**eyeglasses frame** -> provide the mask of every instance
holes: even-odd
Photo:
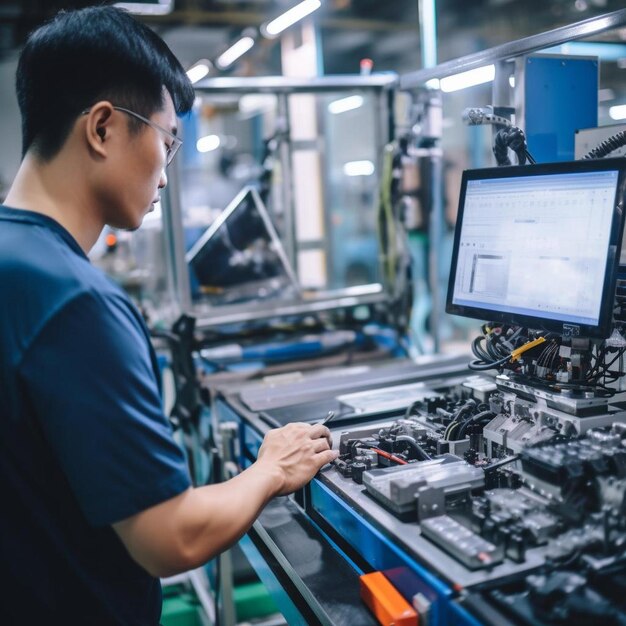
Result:
[[[175,155],[183,142],[180,138],[151,120],[129,109],[119,106],[113,105],[113,109],[127,114],[137,119],[156,130],[161,132],[172,140],[172,146],[167,147],[166,158],[166,165],[170,165]],[[83,116],[90,112],[90,109],[85,109],[82,113]]]

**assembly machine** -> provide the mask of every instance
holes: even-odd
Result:
[[[615,298],[626,186],[626,162],[616,159],[468,171],[464,174],[447,302],[447,310],[478,319],[490,319],[472,346],[476,357],[465,371],[462,359],[438,358],[426,363],[394,361],[370,367],[343,368],[240,384],[218,384],[213,401],[214,415],[231,440],[236,433],[239,448],[232,460],[243,466],[253,461],[266,429],[295,420],[320,421],[326,416],[340,457],[295,498],[272,503],[242,544],[277,596],[288,623],[359,624],[380,623],[480,624],[626,623],[622,582],[623,571],[626,408],[618,393],[626,341],[621,335],[622,297]],[[566,292],[552,289],[554,279],[570,286]],[[381,572],[391,591],[372,577]]]
[[[540,157],[529,119],[535,113],[525,102],[512,103],[507,85],[512,71],[526,71],[530,53],[626,24],[625,10],[403,76],[331,77],[302,81],[273,79],[206,81],[198,87],[201,97],[232,98],[255,92],[275,96],[274,131],[266,147],[265,162],[280,162],[282,175],[274,178],[264,171],[233,198],[215,220],[189,243],[189,213],[181,204],[183,178],[172,172],[163,230],[165,256],[174,260],[161,287],[182,315],[170,329],[155,328],[155,338],[169,348],[176,396],[171,414],[187,448],[196,483],[226,479],[254,462],[266,431],[293,421],[326,422],[340,455],[300,493],[271,501],[240,545],[289,624],[360,625],[378,624],[479,625],[626,624],[625,579],[626,409],[622,391],[626,294],[620,265],[626,186],[625,159],[603,159],[624,137],[612,137],[580,162],[567,155],[550,164]],[[474,111],[471,123],[493,125],[500,167],[465,170],[461,183],[445,311],[474,321],[480,333],[471,344],[473,356],[409,355],[406,341],[411,309],[411,286],[405,230],[423,230],[429,237],[431,291],[438,288],[443,233],[439,94],[424,88],[426,81],[495,62],[494,107]],[[337,166],[328,147],[339,128],[331,108],[352,94],[368,102],[375,156],[350,154],[346,159],[369,159],[380,174],[374,187],[352,186],[353,197],[339,199],[330,186],[322,192],[326,205],[339,207],[312,239],[302,235],[291,167],[315,154],[337,188]],[[343,240],[365,232],[363,242],[377,236],[371,282],[336,281],[332,275],[350,253]],[[334,128],[323,140],[289,133],[294,98],[315,97],[319,129]],[[232,564],[227,554],[219,559],[219,613],[222,626],[236,623],[228,601]],[[410,121],[401,127],[393,114],[398,93],[410,94]],[[558,127],[553,144],[573,151],[572,129]],[[437,335],[442,298],[432,298],[430,330]],[[311,258],[323,259],[314,281],[308,269]],[[512,149],[519,165],[507,164]],[[334,229],[346,237],[324,237]],[[348,213],[357,198],[360,211]]]

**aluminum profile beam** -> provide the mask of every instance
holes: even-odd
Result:
[[[571,41],[580,39],[620,27],[626,26],[626,8],[613,12],[517,40],[449,61],[440,64],[436,66],[401,75],[399,79],[399,90],[409,90],[423,86],[429,79],[439,79],[500,61],[510,60],[516,57]]]

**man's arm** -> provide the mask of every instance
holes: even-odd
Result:
[[[226,482],[186,490],[177,496],[114,524],[114,528],[132,557],[154,577],[163,577],[198,567],[234,543],[248,530],[267,502],[274,496],[288,494],[304,486],[322,466],[336,458],[337,452],[330,449],[330,432],[325,426],[295,423],[273,430],[266,435],[255,463],[239,475]]]

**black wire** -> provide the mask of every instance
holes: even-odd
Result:
[[[476,406],[476,401],[470,398],[454,413],[451,421],[446,428],[444,435],[447,433],[446,439],[449,440],[452,433],[457,428],[464,413],[468,411],[472,411]]]
[[[527,160],[532,164],[537,163],[528,150],[524,132],[519,127],[511,126],[499,130],[494,140],[493,152],[497,162],[498,166],[509,166],[512,164],[508,155],[508,148],[514,151],[517,156],[519,165],[525,165]]]
[[[477,358],[482,361],[486,362],[490,361],[490,355],[482,348],[481,343],[484,337],[476,337],[473,341],[471,347],[472,347],[472,351]]]
[[[582,157],[583,160],[594,159],[600,159],[622,146],[626,144],[626,131],[620,131],[603,141],[595,148]]]
[[[510,359],[510,355],[495,362],[486,363],[478,360],[471,361],[468,365],[469,369],[477,371],[484,371],[497,368],[505,363]]]
[[[458,435],[460,440],[461,439],[465,438],[466,432],[470,425],[474,423],[478,423],[489,416],[489,421],[495,417],[495,413],[490,410],[485,410],[473,416],[464,422],[462,425]]]
[[[420,460],[431,460],[432,457],[426,452],[414,438],[407,435],[404,435],[396,437],[396,441],[401,441],[406,443],[421,457]]]
[[[422,404],[423,400],[416,400],[409,405],[406,410],[403,417],[404,419],[408,419],[415,408],[421,404]]]
[[[626,350],[622,348],[618,352],[616,356],[608,363],[604,363],[600,362],[600,364],[596,363],[587,378],[588,381],[592,381],[597,385],[600,378],[610,373],[610,368],[626,351]],[[602,359],[604,359],[607,351],[603,347],[602,352]],[[593,370],[598,369],[597,374],[593,375]]]
[[[499,352],[498,346],[494,345],[494,341],[487,340],[486,347],[487,345],[487,350],[492,360],[497,360],[502,359],[504,355]]]

